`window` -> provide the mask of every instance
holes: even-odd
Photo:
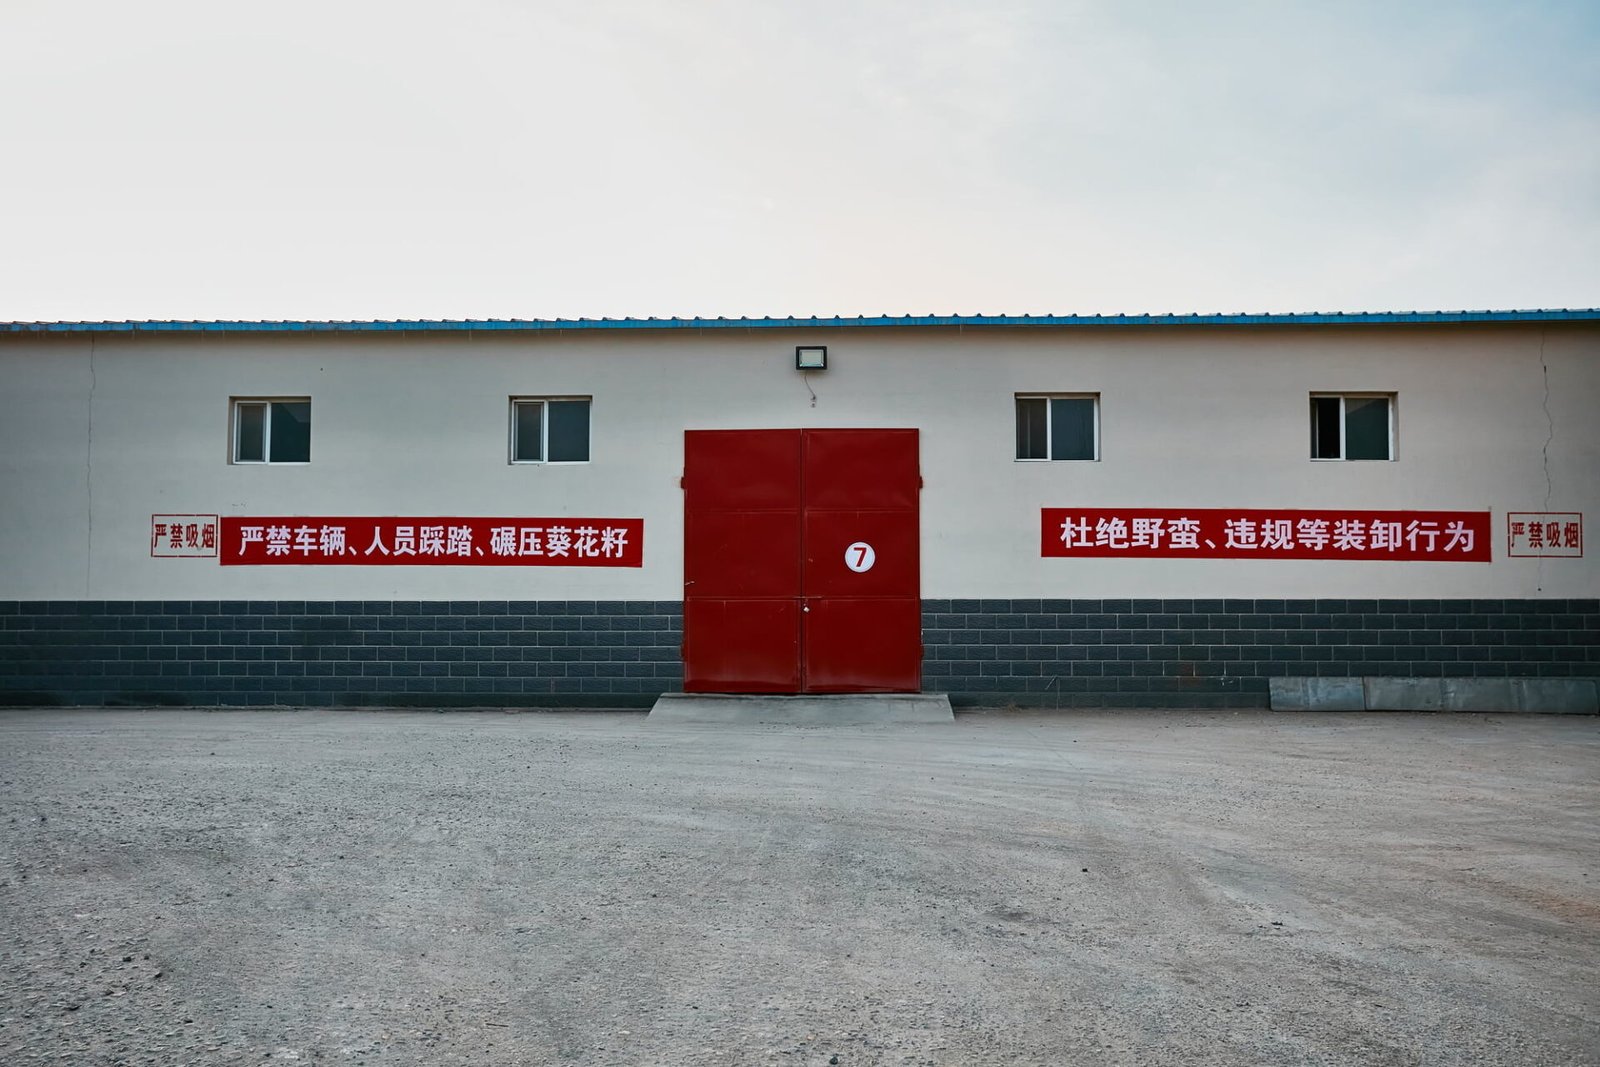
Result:
[[[1098,394],[1049,396],[1016,396],[1016,459],[1021,460],[1098,460]]]
[[[1393,456],[1393,420],[1394,398],[1392,394],[1313,394],[1310,399],[1311,458],[1315,460],[1391,460]]]
[[[576,398],[511,398],[510,453],[512,463],[588,463],[590,456],[590,397]]]
[[[233,437],[232,462],[240,464],[272,463],[277,464],[302,464],[310,462],[311,419],[309,398],[263,398],[259,399],[234,399],[233,404]]]

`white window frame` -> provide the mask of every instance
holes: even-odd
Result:
[[[1310,417],[1315,418],[1314,400],[1323,399],[1339,399],[1339,443],[1340,455],[1336,457],[1315,456],[1316,441],[1315,426],[1311,427],[1310,449],[1314,452],[1310,457],[1312,462],[1330,462],[1334,463],[1351,462],[1395,462],[1397,457],[1397,428],[1398,414],[1397,393],[1380,391],[1350,392],[1321,391],[1309,393]],[[1346,409],[1345,400],[1382,399],[1387,400],[1387,458],[1383,460],[1349,460],[1348,455],[1348,446],[1346,438]]]
[[[251,396],[230,398],[230,441],[229,462],[233,465],[258,466],[262,465],[283,466],[305,466],[310,464],[311,460],[275,461],[271,459],[272,403],[304,403],[310,406],[312,399],[309,395],[296,396],[273,396],[267,397]],[[247,405],[264,407],[263,426],[262,460],[245,460],[239,458],[242,423],[240,408]]]
[[[1023,400],[1092,400],[1093,424],[1092,456],[1088,459],[1070,459],[1056,460],[1051,457],[1053,449],[1053,421],[1048,403],[1046,408],[1045,429],[1045,455],[1041,457],[1014,457],[1014,462],[1025,463],[1075,462],[1100,462],[1102,457],[1101,444],[1101,394],[1097,392],[1015,393],[1013,400],[1013,418],[1015,419],[1015,402]],[[1013,442],[1016,427],[1014,423]]]
[[[584,465],[593,461],[593,397],[589,395],[551,395],[547,396],[515,395],[510,397],[508,425],[508,455],[510,464],[520,466],[547,466]],[[576,400],[589,404],[588,445],[589,458],[582,460],[549,460],[549,433],[550,423],[548,405],[553,402],[575,402]],[[542,408],[540,423],[540,460],[517,459],[517,407],[525,404],[539,404]]]

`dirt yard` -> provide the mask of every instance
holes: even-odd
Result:
[[[27,711],[0,714],[0,1064],[726,1064],[730,1065],[1005,1064],[1600,1064],[1600,720],[1592,718],[1148,713],[960,716],[953,726],[831,728],[664,726],[624,714]]]

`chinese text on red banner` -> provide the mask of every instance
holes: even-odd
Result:
[[[1490,562],[1490,512],[1384,511],[1319,511],[1238,509],[1046,508],[1042,510],[1041,546],[1044,557],[1229,558],[1380,560]]]
[[[643,520],[610,518],[278,517],[256,518],[228,517],[222,518],[222,565],[357,565],[641,567]]]

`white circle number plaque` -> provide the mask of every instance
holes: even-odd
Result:
[[[870,544],[863,541],[858,541],[849,545],[845,552],[845,562],[848,568],[854,572],[861,573],[868,571],[874,566],[876,558],[875,550]]]

